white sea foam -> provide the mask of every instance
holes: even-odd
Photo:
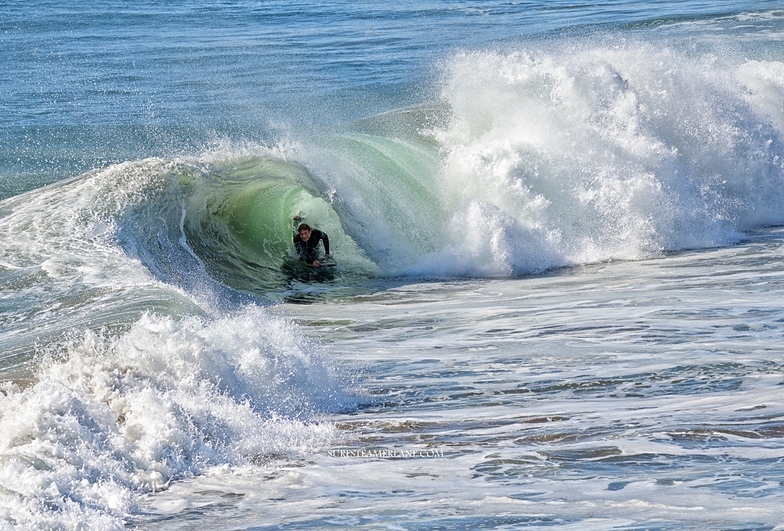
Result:
[[[784,89],[781,64],[750,61],[739,65],[724,62],[711,55],[691,57],[677,51],[648,44],[631,43],[612,46],[576,45],[550,50],[464,53],[454,57],[447,68],[443,96],[454,112],[450,127],[435,132],[446,154],[442,172],[441,197],[452,216],[440,258],[427,257],[430,271],[453,272],[495,276],[539,270],[550,266],[649,256],[668,250],[718,246],[738,240],[741,230],[784,222],[779,206],[784,198],[784,148],[780,96]],[[464,258],[456,268],[453,256]]]
[[[15,326],[3,338],[44,333],[36,324],[50,328],[35,382],[24,390],[8,385],[0,409],[0,523],[35,529],[65,528],[122,529],[124,516],[139,518],[138,493],[156,492],[189,477],[197,485],[214,471],[247,467],[272,454],[326,459],[317,453],[339,438],[333,423],[319,421],[321,415],[352,404],[316,345],[300,337],[299,329],[261,309],[227,302],[234,293],[209,275],[186,230],[189,213],[208,215],[212,184],[219,190],[226,171],[248,172],[249,178],[299,158],[313,174],[314,189],[327,189],[321,208],[336,208],[342,217],[330,227],[344,227],[389,274],[507,277],[560,265],[637,258],[675,249],[715,246],[741,239],[741,230],[784,221],[780,97],[784,92],[780,63],[749,61],[737,64],[645,45],[574,47],[507,54],[483,51],[453,57],[444,82],[444,99],[451,110],[453,121],[431,132],[440,143],[440,153],[409,141],[360,134],[343,136],[340,157],[353,163],[310,167],[307,145],[283,145],[277,152],[250,145],[219,145],[201,158],[123,163],[3,203],[1,262],[18,283]],[[622,283],[601,289],[615,297],[597,318],[580,285],[541,288],[556,299],[551,311],[542,312],[537,292],[520,298],[538,301],[531,309],[501,304],[503,315],[493,314],[503,296],[488,297],[483,309],[470,293],[453,292],[434,315],[421,314],[401,337],[412,303],[380,305],[381,324],[359,325],[342,332],[353,337],[364,335],[361,359],[383,354],[389,345],[442,353],[454,333],[453,358],[444,358],[444,369],[429,372],[412,394],[459,405],[438,412],[459,445],[476,375],[518,359],[519,344],[559,335],[567,352],[573,340],[598,344],[648,344],[650,337],[671,339],[668,348],[707,334],[723,344],[742,345],[744,333],[773,346],[778,337],[775,323],[765,317],[729,318],[714,308],[725,302],[711,299],[700,311],[714,317],[678,330],[690,307],[671,315],[667,306],[638,310],[625,302],[629,285],[652,282],[638,272]],[[598,431],[608,422],[620,427],[611,444],[625,457],[654,453],[673,460],[683,456],[774,459],[779,451],[778,441],[752,445],[741,432],[722,434],[735,448],[692,448],[678,441],[678,429],[655,425],[660,415],[679,415],[684,425],[719,414],[734,422],[737,404],[736,386],[707,399],[685,396],[702,390],[702,374],[724,360],[691,349],[647,366],[648,352],[626,353],[628,365],[618,364],[619,355],[595,352],[587,364],[578,351],[565,369],[558,353],[534,351],[506,380],[483,384],[493,396],[517,396],[519,380],[532,395],[553,397],[536,405],[536,415],[575,417],[574,426],[547,420],[540,431],[551,440],[568,438],[593,421]],[[453,484],[447,470],[484,470],[489,479],[522,456],[547,462],[529,418],[518,429],[494,422],[514,417],[518,403],[506,408],[484,404],[471,420],[501,447],[514,435],[509,464],[485,452],[435,466],[445,487]],[[663,380],[662,394],[646,397],[646,406],[657,410],[648,417],[658,433],[637,433],[640,414],[620,402],[615,411],[606,398],[572,400],[576,387],[607,388],[607,392],[635,396],[652,385],[646,374],[669,372],[672,385]],[[358,436],[406,443],[396,435],[425,418],[433,402],[425,399],[420,412],[410,403],[398,418],[371,418]],[[607,478],[569,484],[569,500],[584,500],[581,490],[590,482],[593,492],[608,490],[606,505],[627,503],[626,515],[642,514],[633,506],[643,481],[618,481],[611,489]],[[775,382],[760,384],[745,372],[745,387],[760,386],[759,393],[744,389],[743,410],[780,414]],[[383,378],[411,381],[430,363],[407,350],[400,356],[407,360]],[[186,499],[154,501],[148,506],[177,515],[201,495],[182,486]],[[139,316],[145,306],[177,297],[180,311]],[[594,441],[558,445],[563,450],[594,459]],[[731,279],[751,283],[772,282],[740,266]],[[376,488],[369,466],[353,465],[367,490]],[[467,478],[462,502],[486,503]],[[481,366],[457,378],[452,362],[463,363],[461,356]],[[409,481],[407,466],[387,463],[403,479],[386,485],[403,488]],[[65,342],[51,339],[66,327],[82,330]],[[637,321],[651,319],[663,327],[651,336]],[[690,481],[719,484],[698,469]],[[498,353],[500,341],[505,358],[477,357],[476,351]],[[307,493],[298,498],[311,510],[318,502]],[[703,359],[706,368],[680,366],[690,359]],[[684,372],[695,389],[677,390]],[[289,478],[297,489],[319,481]],[[537,366],[557,364],[557,370],[536,374]],[[447,314],[458,316],[455,323],[439,330]],[[686,438],[702,437],[700,430],[688,427]],[[733,311],[757,308],[733,301]],[[267,484],[247,489],[263,497]],[[713,385],[737,378],[731,370]],[[326,322],[335,317],[333,307],[324,309]],[[495,489],[502,499],[511,493],[501,485]],[[95,331],[108,321],[115,331]],[[391,512],[399,510],[399,501],[388,503]],[[404,390],[390,400],[406,401]],[[596,408],[583,420],[584,407]]]
[[[165,488],[173,479],[201,473],[213,466],[242,465],[272,454],[291,456],[326,444],[337,436],[331,424],[318,422],[318,414],[342,408],[350,402],[316,347],[284,320],[267,316],[261,308],[251,307],[232,316],[210,320],[191,318],[182,320],[146,315],[125,334],[109,338],[89,331],[68,343],[65,359],[43,362],[37,382],[26,390],[9,389],[2,399],[0,426],[0,521],[31,529],[75,528],[84,529],[122,529],[122,517],[133,508],[136,493]]]

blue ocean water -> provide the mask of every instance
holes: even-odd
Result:
[[[782,371],[784,176],[784,4],[777,2],[284,2],[5,2],[0,8],[0,511],[0,529],[524,528],[601,529],[782,529],[784,403]],[[291,240],[294,215],[328,233],[338,266],[313,270],[299,264]]]

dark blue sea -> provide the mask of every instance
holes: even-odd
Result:
[[[0,13],[0,530],[524,529],[603,530],[783,530],[784,513],[784,2],[620,1],[264,2],[260,1],[2,1]],[[299,260],[291,238],[303,222],[328,234],[333,263],[311,268]]]

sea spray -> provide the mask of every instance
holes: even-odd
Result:
[[[589,39],[504,52],[479,51],[454,54],[443,71],[441,102],[385,113],[337,130],[270,146],[225,142],[197,157],[128,162],[93,171],[73,181],[4,203],[7,214],[0,226],[13,246],[0,259],[13,268],[30,266],[63,289],[90,279],[90,289],[115,289],[116,283],[97,257],[105,256],[119,269],[181,291],[199,300],[226,304],[280,300],[296,289],[299,278],[284,271],[296,258],[291,241],[291,218],[304,211],[315,226],[327,231],[340,266],[335,285],[359,284],[374,276],[459,277],[510,277],[568,265],[657,256],[669,251],[725,245],[741,240],[746,229],[784,223],[780,205],[784,197],[784,142],[781,137],[782,113],[778,97],[784,90],[779,63],[741,60],[629,40]]]
[[[180,320],[147,314],[122,335],[108,336],[90,331],[67,342],[62,353],[50,352],[40,366],[36,383],[23,390],[9,388],[2,397],[0,425],[0,522],[35,529],[66,527],[77,521],[80,529],[121,529],[123,516],[133,510],[135,494],[165,488],[172,480],[201,473],[213,466],[241,466],[271,455],[299,456],[323,447],[337,438],[333,424],[319,422],[319,414],[351,407],[352,402],[317,347],[288,322],[268,316],[262,308],[248,307],[244,311],[211,320],[196,317]]]
[[[450,126],[434,130],[444,152],[441,193],[447,211],[452,213],[450,224],[462,227],[446,233],[445,257],[470,254],[478,241],[503,241],[467,270],[479,275],[518,274],[548,267],[613,259],[635,259],[677,249],[717,246],[737,241],[743,229],[784,222],[780,207],[784,194],[780,107],[774,101],[784,86],[780,77],[752,62],[734,66],[711,55],[694,56],[648,44],[622,42],[614,45],[572,44],[560,48],[510,52],[475,52],[455,55],[446,69],[443,97],[453,111]],[[537,255],[513,252],[524,245]],[[501,227],[497,221],[502,214],[511,219]],[[509,233],[516,230],[521,241]]]

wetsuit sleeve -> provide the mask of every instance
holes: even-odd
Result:
[[[322,232],[322,239],[325,251],[326,254],[330,254],[329,239],[327,234]]]

